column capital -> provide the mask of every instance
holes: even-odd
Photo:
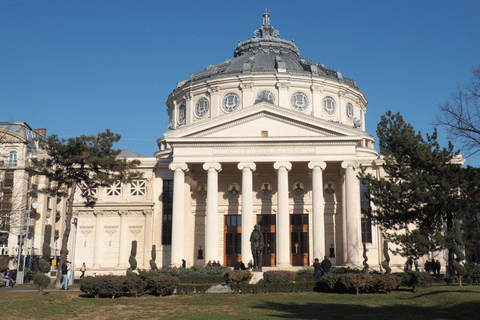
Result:
[[[178,162],[176,163],[170,163],[169,168],[170,170],[174,171],[179,169],[186,172],[188,171],[188,167],[186,163],[182,162]]]
[[[219,163],[204,163],[203,165],[203,169],[207,171],[210,169],[214,169],[218,172],[222,171],[221,170],[221,164]]]
[[[324,161],[311,161],[313,162],[309,162],[308,165],[309,169],[315,170],[314,169],[316,168],[320,168],[320,170],[324,171],[327,165]]]
[[[352,167],[354,169],[358,168],[359,166],[358,162],[354,161],[343,161],[341,165],[341,166],[343,169],[347,169],[348,167]]]
[[[289,162],[275,162],[274,165],[274,169],[277,170],[278,170],[283,167],[284,168],[288,171],[290,171],[292,167],[292,164]]]
[[[251,171],[255,171],[256,169],[256,164],[252,162],[242,162],[238,164],[237,167],[239,170],[250,169]]]

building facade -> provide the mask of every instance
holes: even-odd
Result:
[[[252,261],[249,239],[255,224],[260,225],[264,238],[264,265],[273,267],[308,266],[316,259],[327,255],[337,265],[361,266],[363,243],[367,244],[369,261],[376,266],[381,259],[379,234],[362,211],[369,210],[368,188],[360,184],[357,175],[360,165],[377,175],[381,174],[373,137],[365,132],[366,98],[353,79],[344,78],[341,73],[311,60],[303,58],[294,42],[281,39],[277,30],[271,26],[269,13],[264,13],[262,24],[251,39],[237,44],[233,58],[192,74],[187,80],[179,82],[166,101],[170,121],[165,136],[157,141],[159,149],[153,158],[139,157],[144,178],[127,185],[118,184],[98,191],[99,200],[94,209],[84,207],[79,196],[74,210],[79,220],[76,248],[76,267],[85,261],[93,270],[114,272],[126,269],[132,240],[138,240],[138,266],[148,268],[152,245],[156,245],[159,265],[181,266],[183,258],[187,265],[203,265],[214,260],[231,267],[238,261]]]
[[[64,221],[65,203],[64,199],[50,196],[37,192],[41,189],[50,186],[44,177],[36,175],[29,170],[32,159],[43,155],[44,151],[39,146],[38,139],[43,139],[46,134],[46,129],[33,129],[27,124],[23,122],[0,122],[0,255],[8,258],[11,268],[17,268],[19,259],[22,266],[24,258],[42,254],[41,250],[44,239],[44,232],[46,223],[52,225],[51,244],[54,249],[58,246],[58,250],[52,250],[54,255],[59,252],[60,244],[57,242],[64,228]]]

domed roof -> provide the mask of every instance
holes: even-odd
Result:
[[[274,73],[281,72],[310,75],[331,78],[357,88],[355,81],[352,79],[343,78],[340,72],[327,68],[322,64],[306,59],[300,57],[300,50],[295,44],[293,40],[289,41],[279,38],[279,33],[274,27],[270,25],[270,15],[266,11],[263,15],[263,21],[262,25],[259,29],[254,31],[254,37],[244,42],[239,42],[234,51],[234,58],[215,65],[208,66],[205,70],[191,74],[188,80],[180,82],[177,87],[182,86],[188,82],[208,78],[218,77],[236,74],[257,73]]]

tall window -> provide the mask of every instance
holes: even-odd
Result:
[[[361,204],[361,222],[362,242],[367,243],[372,243],[371,210],[370,196],[369,187],[369,180],[363,180],[360,182]]]
[[[17,158],[18,154],[16,150],[12,150],[11,152],[10,150],[9,157],[9,164],[7,165],[12,166],[17,166]]]
[[[163,180],[163,189],[162,202],[163,206],[162,219],[162,245],[171,245],[172,237],[172,218],[173,196],[173,180]]]

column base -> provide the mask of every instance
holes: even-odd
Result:
[[[281,268],[285,268],[292,267],[292,264],[288,262],[281,262],[277,263],[276,267]]]

